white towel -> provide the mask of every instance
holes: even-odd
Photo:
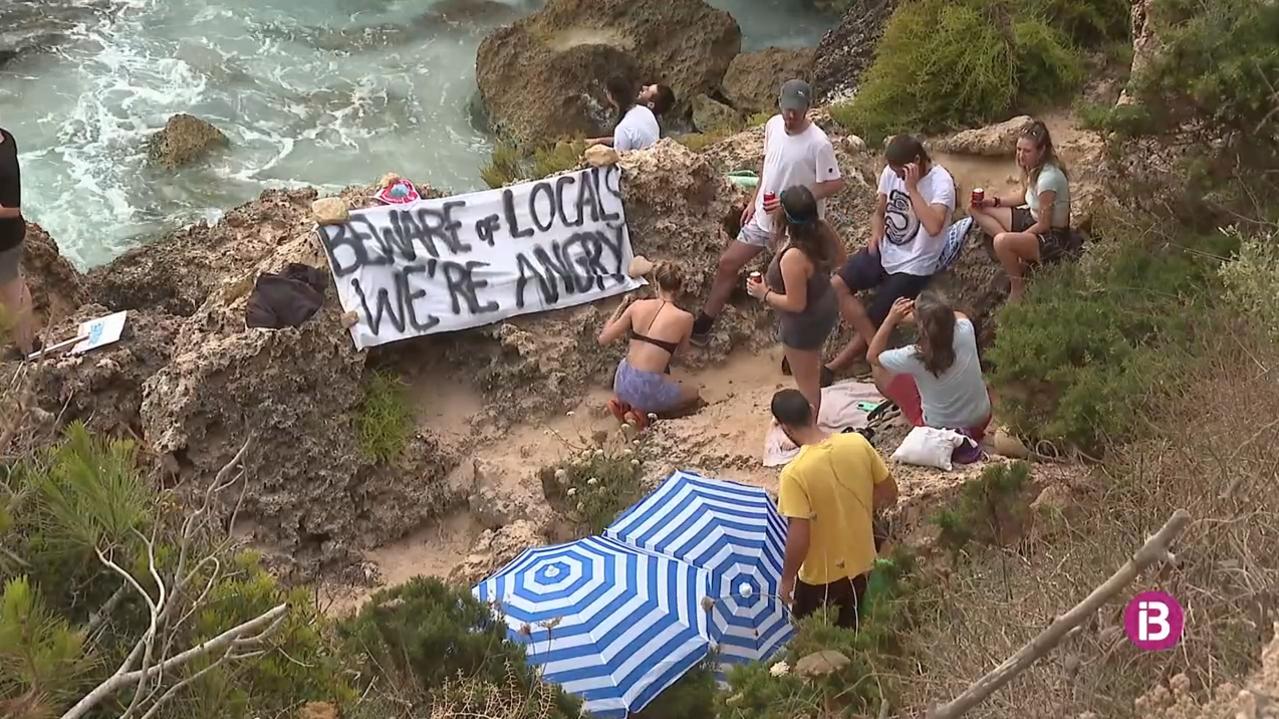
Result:
[[[884,400],[874,384],[854,381],[847,381],[834,384],[822,390],[822,404],[819,419],[819,428],[834,433],[849,427],[860,428],[866,426],[868,412],[858,408],[858,402],[872,402],[878,404]],[[765,438],[763,465],[769,467],[783,466],[796,456],[799,450],[786,436],[779,426],[772,422]]]

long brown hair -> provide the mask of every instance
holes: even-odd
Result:
[[[819,216],[817,202],[808,187],[797,185],[786,189],[781,194],[780,199],[786,221],[786,228],[791,245],[800,249],[818,269],[828,267],[832,261],[828,237],[832,231]]]
[[[916,354],[929,372],[938,377],[954,364],[956,357],[954,347],[954,335],[956,320],[953,307],[940,293],[932,290],[925,290],[916,299],[914,305],[914,317],[919,330]]]
[[[1050,164],[1054,165],[1068,178],[1067,168],[1057,155],[1050,133],[1045,123],[1040,120],[1034,120],[1023,128],[1019,134],[1019,139],[1025,138],[1033,142],[1041,154],[1037,165],[1031,169],[1022,168],[1022,182],[1025,188],[1034,187],[1044,166]]]

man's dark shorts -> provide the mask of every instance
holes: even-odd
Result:
[[[850,258],[837,273],[848,288],[853,292],[876,289],[872,300],[866,309],[870,319],[876,327],[882,324],[895,301],[899,298],[915,299],[926,287],[931,277],[914,275],[904,273],[888,274],[883,268],[879,254],[863,249]]]
[[[868,574],[864,573],[856,577],[843,579],[824,585],[809,585],[797,580],[794,592],[792,611],[794,618],[801,619],[824,607],[833,607],[836,611],[836,626],[847,629],[858,630],[860,622],[863,602],[868,584]]]

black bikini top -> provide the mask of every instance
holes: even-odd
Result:
[[[666,341],[649,337],[637,331],[632,327],[629,335],[630,339],[646,342],[662,349],[673,355],[678,349],[680,343]],[[657,317],[665,306],[665,301],[657,311],[648,325],[649,330],[655,322]]]

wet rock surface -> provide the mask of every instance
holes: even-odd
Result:
[[[217,128],[207,121],[188,114],[179,114],[170,118],[163,129],[150,138],[148,142],[148,159],[151,164],[171,170],[187,165],[203,157],[215,149],[229,145],[229,139]]]

